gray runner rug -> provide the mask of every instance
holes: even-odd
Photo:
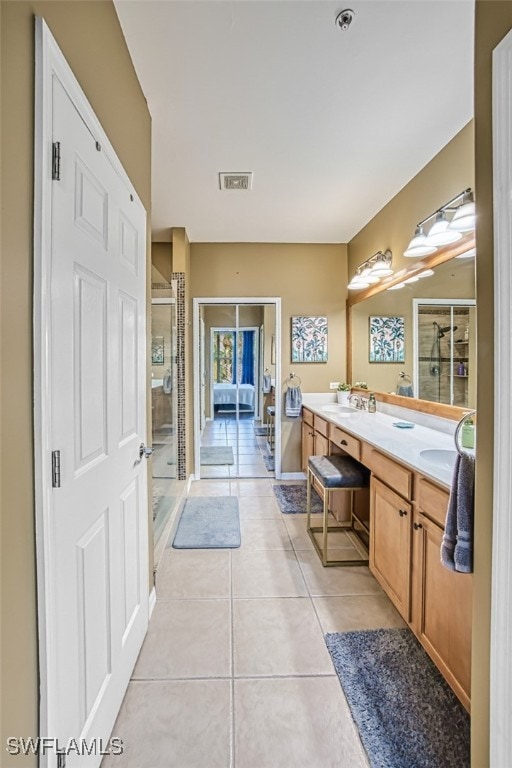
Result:
[[[238,498],[232,496],[224,497],[189,497],[185,501],[172,545],[174,548],[185,549],[228,548],[235,548],[240,546],[241,542]]]
[[[325,640],[372,768],[470,768],[470,717],[409,628],[368,630],[326,634]]]

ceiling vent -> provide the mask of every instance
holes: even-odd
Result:
[[[220,190],[251,190],[252,188],[253,172],[243,172],[233,173],[221,172],[219,175]]]

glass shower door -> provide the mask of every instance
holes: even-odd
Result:
[[[177,430],[176,320],[176,305],[174,295],[152,300],[152,345],[151,349],[152,393],[153,499],[153,519],[154,541],[156,546],[178,498],[177,463],[178,441]]]

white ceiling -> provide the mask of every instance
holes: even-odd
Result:
[[[185,226],[192,242],[347,242],[473,117],[473,0],[286,0],[115,0],[117,12],[153,121],[153,239],[168,240],[170,227]],[[252,191],[220,191],[218,172],[253,171]],[[334,24],[337,13],[348,6],[357,14],[349,31],[343,32]]]

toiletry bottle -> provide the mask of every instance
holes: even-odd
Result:
[[[466,326],[466,328],[464,332],[464,341],[468,341],[469,339],[469,330]]]
[[[475,448],[475,427],[472,418],[468,418],[464,423],[461,430],[461,443],[462,447],[467,448]]]
[[[372,392],[369,396],[368,403],[368,412],[371,413],[375,413],[376,411],[376,400],[375,396]]]
[[[458,368],[458,375],[460,376],[464,376],[465,374],[465,370],[464,363],[462,362],[460,362]]]

